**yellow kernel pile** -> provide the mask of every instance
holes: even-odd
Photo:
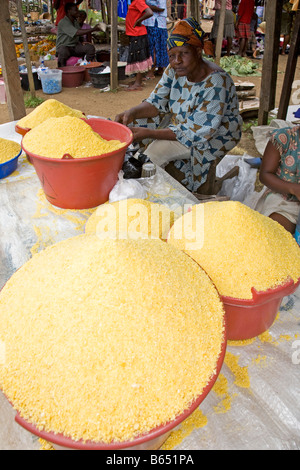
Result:
[[[296,283],[300,276],[300,252],[299,247],[292,235],[283,228],[280,224],[239,202],[233,201],[215,201],[201,204],[203,213],[197,209],[197,205],[193,206],[191,211],[185,214],[174,223],[169,235],[168,242],[190,255],[208,274],[216,286],[221,295],[242,299],[252,299],[252,286],[258,291],[262,291],[282,285],[291,277]],[[198,243],[193,244],[193,239],[198,239]]]
[[[0,164],[2,164],[12,159],[18,155],[21,150],[21,147],[17,142],[2,138],[0,138]]]
[[[56,117],[71,116],[80,118],[84,118],[86,116],[80,111],[72,108],[54,99],[48,99],[38,106],[31,112],[27,115],[20,119],[17,124],[22,128],[31,129],[35,127],[50,118]]]
[[[96,234],[100,237],[123,238],[146,238],[159,238],[166,241],[169,230],[177,217],[174,212],[164,205],[140,199],[132,198],[101,205],[97,209],[90,217],[87,222],[85,228],[85,233],[90,234]]]
[[[215,372],[224,339],[224,310],[215,287],[202,269],[183,252],[160,240],[100,240],[94,235],[81,235],[58,243],[37,254],[13,275],[0,294],[0,339],[6,347],[6,360],[0,366],[0,388],[25,420],[42,429],[78,439],[108,442],[129,440],[173,419],[190,405],[200,394]]]
[[[101,155],[118,149],[126,145],[118,140],[105,140],[91,128],[91,126],[84,121],[76,117],[65,116],[58,118],[50,118],[29,131],[24,137],[22,142],[25,150],[37,155],[50,158],[60,159],[66,154],[70,155],[74,158],[84,158]]]

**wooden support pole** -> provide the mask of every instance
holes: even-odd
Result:
[[[118,0],[111,0],[110,6],[111,20],[111,36],[110,43],[111,41],[110,62],[110,67],[111,71],[110,76],[110,85],[111,91],[116,90],[118,86],[118,14],[117,10],[118,4]]]
[[[286,119],[291,93],[292,86],[294,79],[297,62],[299,48],[300,46],[300,8],[296,14],[295,18],[290,46],[284,80],[283,83],[278,112],[277,117],[279,119],[285,120]]]
[[[27,38],[26,30],[23,13],[22,8],[22,0],[15,0],[15,1],[17,8],[22,36],[23,45],[24,49],[26,63],[28,78],[29,87],[30,93],[33,98],[36,96],[35,89],[34,81],[31,64],[30,55]]]
[[[26,113],[20,79],[18,63],[13,36],[11,24],[9,8],[9,3],[5,0],[0,0],[0,57],[6,90],[8,110],[9,116],[12,121],[21,119]]]
[[[269,111],[273,109],[275,105],[276,88],[278,68],[279,45],[280,39],[281,17],[282,12],[283,0],[278,0],[275,2],[268,1],[266,7],[266,29],[264,49],[263,64],[261,80],[260,103],[258,115],[258,125],[267,125],[268,119]]]
[[[192,16],[191,11],[191,0],[186,0],[186,16],[188,17]]]
[[[197,0],[190,0],[190,13],[192,17],[194,17],[200,24],[200,14],[199,1]]]
[[[222,45],[224,34],[225,12],[226,14],[226,0],[222,0],[221,3],[221,7],[219,21],[219,25],[216,43],[216,47],[215,52],[216,57],[215,61],[219,66],[220,62],[222,49]]]

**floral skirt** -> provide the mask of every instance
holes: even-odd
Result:
[[[150,70],[153,64],[152,58],[150,52],[148,36],[147,35],[137,36],[138,37],[129,36],[129,48],[128,55],[127,64],[125,68],[125,75],[131,75],[137,73],[144,73]]]

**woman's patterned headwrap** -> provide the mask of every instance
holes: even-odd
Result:
[[[201,28],[199,24],[192,16],[183,20],[179,20],[176,24],[172,32],[167,41],[167,46],[169,50],[174,47],[183,46],[187,44],[197,47],[203,47],[203,42],[204,32]]]

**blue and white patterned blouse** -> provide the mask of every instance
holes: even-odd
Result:
[[[239,105],[234,84],[229,74],[221,70],[214,71],[203,80],[197,83],[188,81],[187,77],[178,77],[173,69],[169,66],[165,71],[161,79],[149,97],[146,101],[156,107],[162,113],[172,114],[172,123],[168,127],[175,133],[177,140],[191,150],[191,161],[186,163],[180,168],[186,175],[185,185],[192,191],[196,191],[206,180],[211,162],[217,158],[221,158],[239,142],[241,137],[242,118],[239,113]]]

